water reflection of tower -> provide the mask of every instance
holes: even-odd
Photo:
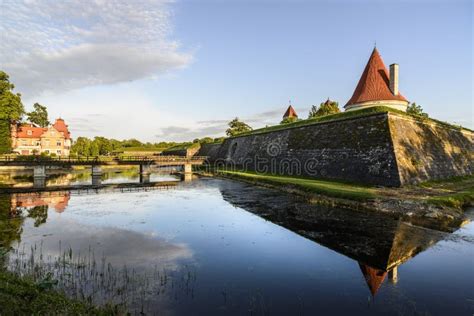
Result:
[[[289,197],[242,184],[228,183],[222,183],[220,189],[223,198],[233,205],[249,211],[333,250],[356,261],[359,266],[371,293],[375,295],[387,278],[393,283],[398,282],[398,267],[418,254],[424,251],[445,237],[446,233],[411,225],[387,216],[332,207],[298,202]]]

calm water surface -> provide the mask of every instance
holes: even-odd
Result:
[[[391,219],[351,211],[311,206],[281,193],[232,181],[213,179],[201,179],[179,184],[176,189],[129,192],[107,191],[85,194],[67,192],[2,196],[3,216],[0,223],[4,229],[0,246],[11,247],[5,266],[12,270],[25,270],[33,258],[35,264],[49,265],[49,271],[66,271],[75,275],[73,285],[62,284],[71,294],[92,293],[95,285],[89,281],[77,281],[83,279],[95,279],[98,287],[105,281],[115,294],[115,301],[128,300],[130,311],[164,315],[415,315],[473,315],[474,308],[474,227],[472,223],[451,234],[415,227]],[[52,264],[61,258],[85,263],[74,268]],[[116,290],[124,276],[130,284],[126,290]],[[112,294],[96,293],[93,299],[99,302]],[[108,280],[101,279],[100,274],[107,275]]]

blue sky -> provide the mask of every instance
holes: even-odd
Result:
[[[69,122],[74,137],[99,135],[118,138],[137,138],[148,141],[175,140],[191,140],[196,137],[223,135],[226,123],[236,115],[255,127],[278,123],[290,100],[301,116],[305,118],[311,105],[320,103],[329,97],[343,105],[351,96],[375,42],[387,66],[395,62],[400,65],[400,90],[409,100],[419,103],[432,117],[473,128],[473,9],[471,1],[218,1],[135,1],[132,6],[127,1],[111,3],[104,1],[69,1],[59,5],[54,2],[2,0],[0,30],[6,37],[0,55],[0,62],[24,97],[27,108],[37,101],[48,106],[52,117],[61,116]]]

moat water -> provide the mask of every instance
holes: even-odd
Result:
[[[88,298],[99,304],[111,301],[117,304],[126,304],[131,314],[188,315],[472,315],[474,311],[474,224],[470,223],[453,233],[445,233],[414,226],[377,215],[307,204],[283,193],[228,180],[202,178],[182,183],[171,189],[137,190],[130,191],[66,192],[2,195],[0,207],[0,254],[4,268],[23,274],[33,275],[39,282],[58,281],[52,285],[73,297]],[[136,181],[139,176],[132,172],[104,175],[104,181]],[[88,179],[86,175],[76,178],[67,178],[68,183],[86,183]],[[168,175],[153,175],[152,181],[173,179]],[[473,218],[474,209],[467,213]]]

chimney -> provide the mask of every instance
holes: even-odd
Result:
[[[399,94],[398,84],[399,78],[399,65],[397,64],[391,64],[390,67],[390,89],[394,96]]]

